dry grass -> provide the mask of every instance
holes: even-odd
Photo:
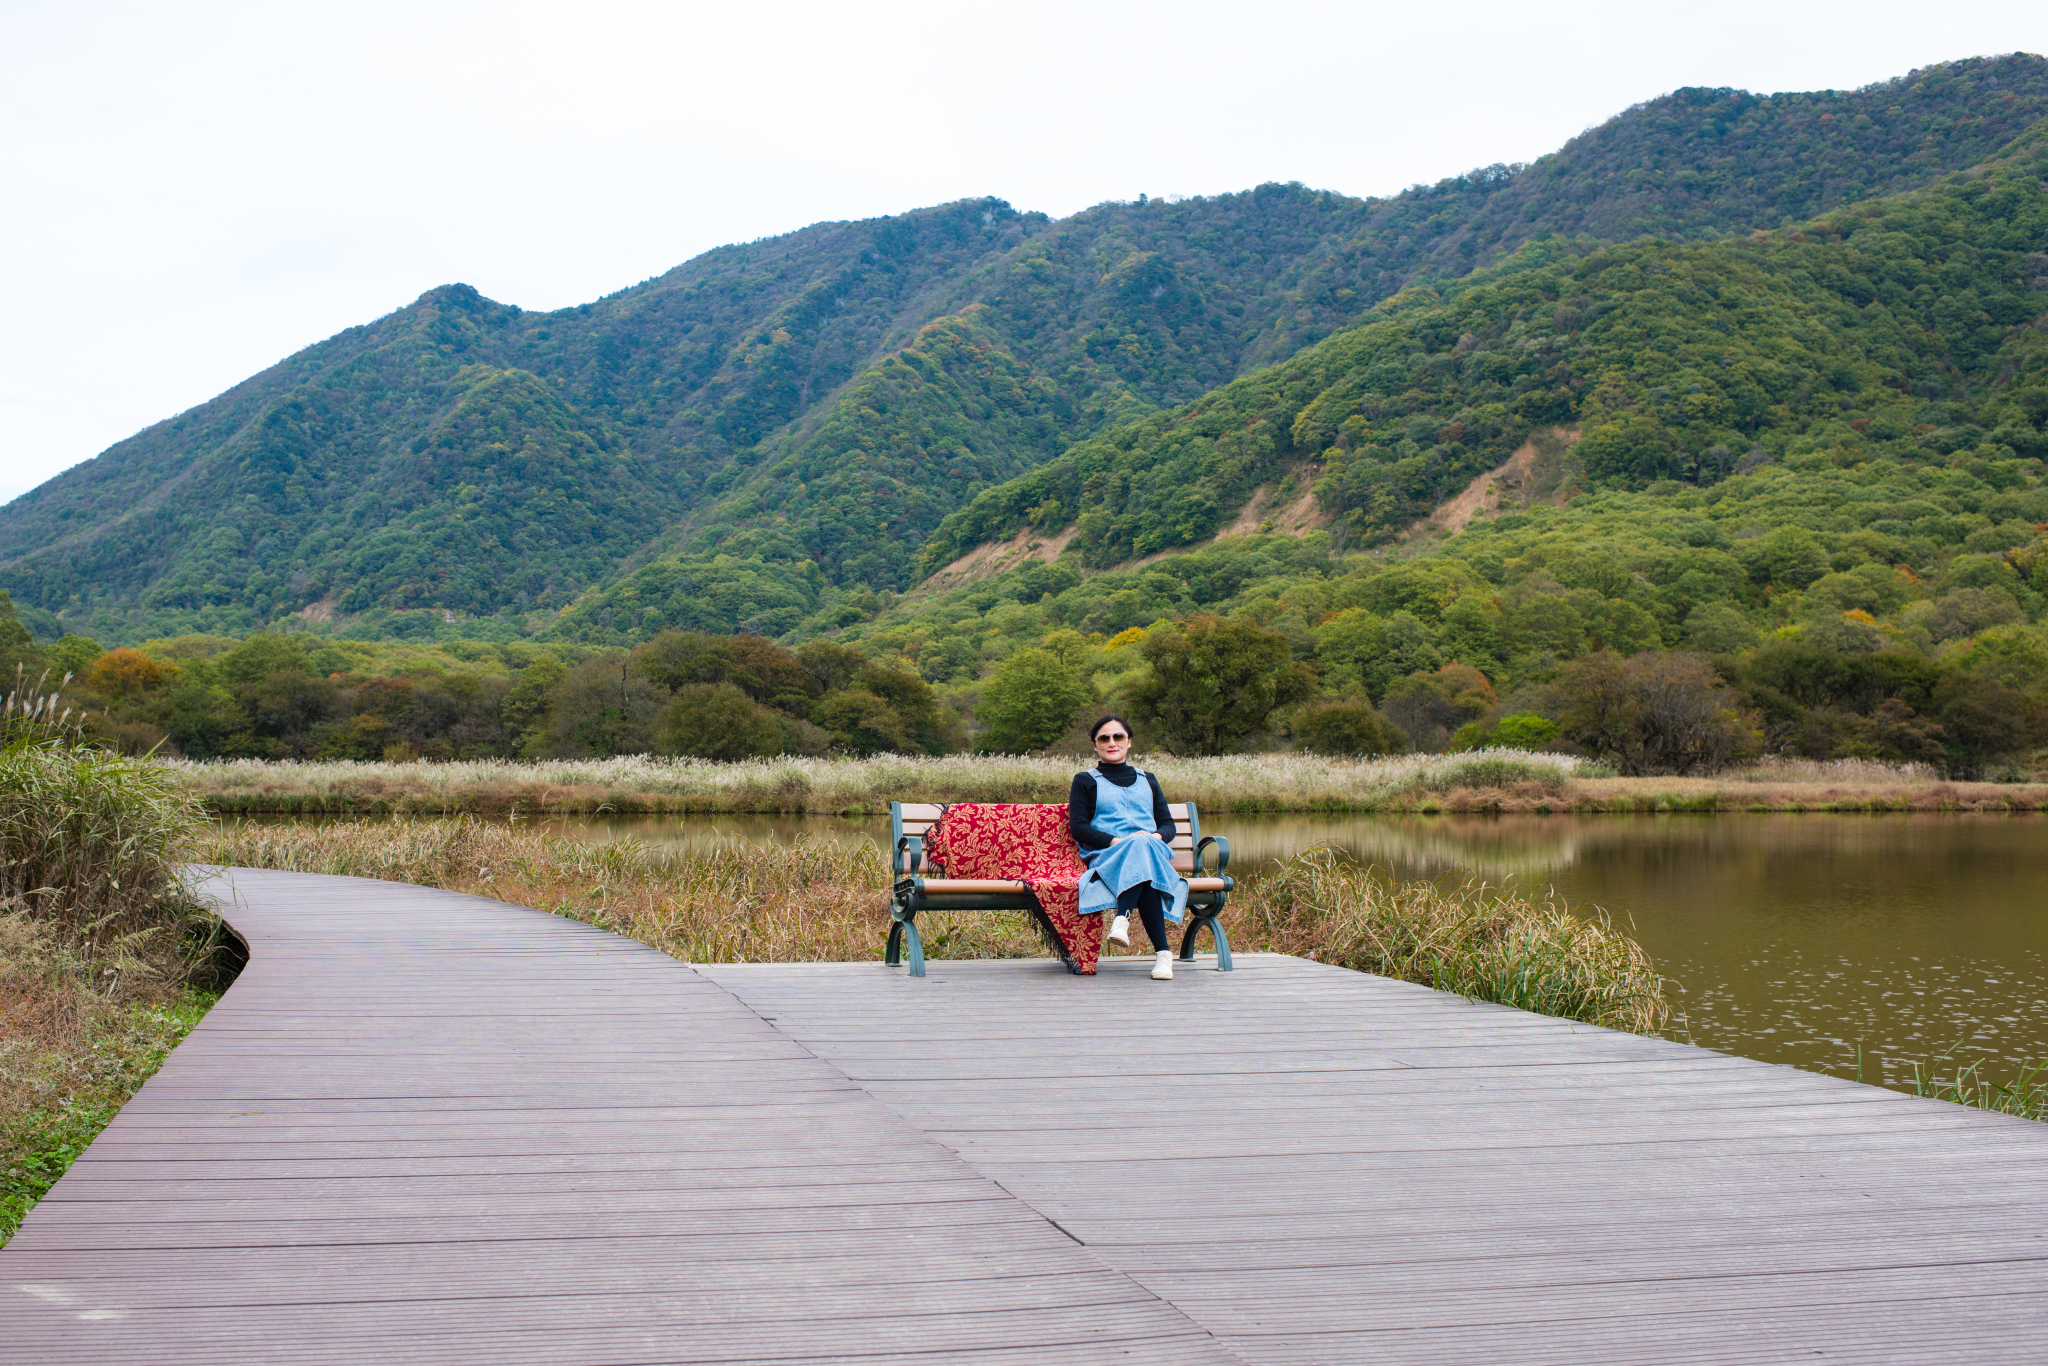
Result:
[[[476,893],[580,919],[633,937],[688,961],[842,961],[880,958],[888,923],[888,869],[880,846],[802,837],[790,844],[740,842],[712,852],[663,852],[631,839],[600,843],[473,821],[386,821],[294,826],[227,825],[193,843],[193,857],[204,862],[383,878]],[[1665,1022],[1661,982],[1638,945],[1612,928],[1601,913],[1569,915],[1563,907],[1476,885],[1393,884],[1317,849],[1240,888],[1226,918],[1235,946],[1293,953],[1524,1008],[1649,1033]],[[935,916],[926,926],[925,951],[933,958],[1039,957],[1046,949],[1023,914]]]
[[[786,758],[735,763],[645,757],[527,763],[505,760],[441,762],[162,761],[162,766],[213,811],[225,814],[419,815],[777,813],[860,813],[885,811],[889,801],[1062,801],[1080,759],[1060,756],[954,756],[939,758]],[[1358,761],[1298,753],[1189,758],[1139,756],[1176,798],[1193,801],[1205,812],[1456,812],[2037,810],[2048,806],[2048,784],[1946,782],[1921,768],[1854,761],[1760,763],[1718,778],[1616,778],[1598,766],[1566,755],[1485,749],[1456,755],[1409,755]]]
[[[146,974],[111,972],[78,953],[66,938],[22,909],[0,914],[0,1245],[4,1245],[24,1215],[193,1026],[214,998],[159,971]]]
[[[13,717],[0,751],[0,1241],[202,1013],[209,998],[191,987],[194,972],[211,968],[219,921],[192,898],[170,850],[203,820],[199,805],[162,766],[80,747],[59,726]]]
[[[1427,881],[1398,883],[1344,861],[1330,848],[1302,852],[1250,889],[1234,919],[1232,934],[1252,944],[1537,1012],[1639,1033],[1657,1033],[1669,1019],[1662,979],[1639,944],[1614,928],[1605,912],[1593,907],[1572,912],[1553,895],[1540,899],[1474,882],[1454,887]]]
[[[233,814],[573,814],[609,811],[623,814],[852,812],[886,810],[889,801],[1062,801],[1080,761],[1071,756],[948,756],[937,759],[888,755],[868,759],[791,757],[734,763],[639,756],[587,761],[525,762],[498,760],[401,763],[285,761],[163,762],[214,811]],[[1490,750],[1449,756],[1411,755],[1359,761],[1297,753],[1198,758],[1138,757],[1176,797],[1212,811],[1373,810],[1451,791],[1515,788],[1532,797],[1555,797],[1585,765],[1570,756]]]
[[[200,805],[170,771],[155,763],[73,745],[57,738],[24,736],[0,749],[0,907],[25,910],[85,957],[124,972],[133,969],[145,942],[175,935],[194,903],[169,854],[170,846],[204,819]]]
[[[603,842],[468,819],[345,821],[308,825],[227,824],[191,842],[187,850],[196,862],[336,874],[399,881],[477,894],[578,919],[645,942],[688,962],[837,961],[879,958],[888,925],[889,870],[880,846],[805,835],[788,844],[735,840],[709,851],[660,850],[632,838]],[[1005,957],[1045,952],[1024,917],[976,916],[927,936],[926,947],[936,957]]]
[[[1838,813],[1975,812],[2020,813],[2048,810],[2048,785],[1849,775],[1827,778],[1781,777],[1768,770],[1751,770],[1716,778],[1611,778],[1582,780],[1573,785],[1569,810],[1588,813],[1834,812]],[[1444,809],[1480,809],[1448,806]]]
[[[1722,781],[1732,783],[1765,783],[1808,782],[1838,784],[1930,784],[1939,781],[1941,775],[1930,765],[1915,763],[1894,764],[1872,759],[1817,760],[1783,756],[1767,755],[1719,775]]]

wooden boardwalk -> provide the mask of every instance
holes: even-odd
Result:
[[[689,966],[589,927],[490,901],[392,884],[240,871],[230,916],[254,954],[239,983],[0,1251],[0,1363],[535,1362],[1899,1362],[2048,1361],[2048,1127],[1488,1006],[1281,956],[1239,955],[1237,972],[1150,983],[1139,960],[1106,960],[1101,979],[1073,979],[1045,962],[934,962],[922,981],[873,964]]]

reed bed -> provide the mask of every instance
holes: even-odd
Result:
[[[1941,774],[1930,765],[1919,763],[1894,763],[1862,758],[1818,760],[1767,754],[1719,776],[1729,783],[1772,783],[1791,782],[1879,784],[1928,783],[1939,781]]]
[[[485,815],[867,813],[885,811],[889,801],[1060,801],[1083,758],[1059,755],[910,757],[887,755],[865,759],[789,757],[733,763],[641,756],[569,761],[480,760],[425,762],[161,760],[160,765],[212,811],[224,815]],[[1204,758],[1139,756],[1170,791],[1210,812],[1408,812],[2031,811],[2048,807],[2048,784],[1946,782],[1922,766],[1855,761],[1764,761],[1716,778],[1621,778],[1597,763],[1567,755],[1493,749],[1446,755],[1411,755],[1355,760],[1296,752]]]
[[[1235,917],[1234,935],[1269,948],[1540,1013],[1638,1033],[1657,1034],[1670,1016],[1663,981],[1639,943],[1614,928],[1608,915],[1598,908],[1569,909],[1551,893],[1537,898],[1471,880],[1457,887],[1422,880],[1399,883],[1345,862],[1330,848],[1308,849],[1253,885]]]
[[[788,844],[738,842],[707,852],[659,852],[632,838],[601,843],[477,821],[383,820],[296,826],[228,824],[192,842],[192,855],[208,863],[347,874],[451,888],[552,911],[628,935],[688,961],[841,961],[879,958],[888,926],[888,869],[881,847],[803,836]],[[1476,884],[1450,888],[1426,882],[1396,884],[1320,848],[1289,861],[1276,874],[1253,878],[1234,895],[1228,923],[1234,946],[1293,953],[1504,1004],[1638,1032],[1655,1032],[1667,1018],[1661,981],[1641,949],[1596,911],[1583,913]],[[1037,957],[1047,950],[1024,915],[978,914],[934,917],[924,924],[926,952],[933,958]]]
[[[1081,760],[1073,756],[952,755],[936,758],[887,755],[864,759],[791,757],[733,763],[638,756],[572,761],[479,760],[435,762],[161,760],[163,767],[215,812],[226,814],[426,815],[507,814],[857,813],[886,810],[889,801],[1061,801]],[[1595,770],[1571,755],[1483,749],[1455,755],[1408,755],[1358,761],[1299,753],[1190,758],[1142,755],[1138,761],[1178,797],[1215,811],[1377,810],[1460,790],[1520,802],[1557,800],[1572,777]]]
[[[158,764],[73,744],[57,736],[21,735],[0,750],[0,906],[25,911],[88,958],[127,972],[139,945],[181,928],[195,904],[170,854],[171,846],[203,820],[203,807],[173,774]]]
[[[1566,810],[1583,813],[1646,814],[1708,814],[1742,812],[1891,813],[1982,813],[2023,814],[2048,810],[2048,784],[1961,781],[1896,774],[1883,764],[1864,767],[1861,761],[1789,761],[1785,767],[1791,776],[1776,776],[1768,769],[1753,769],[1716,777],[1587,778],[1572,783]],[[1828,771],[1840,763],[1833,777],[1816,776]]]

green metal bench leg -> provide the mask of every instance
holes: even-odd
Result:
[[[897,923],[907,941],[909,950],[909,975],[915,977],[926,976],[924,955],[920,936],[912,918],[907,917]]]
[[[1217,968],[1218,972],[1228,972],[1233,970],[1231,952],[1227,932],[1218,917],[1211,917],[1208,922],[1216,944],[1218,963]]]
[[[1215,942],[1218,961],[1217,970],[1225,972],[1233,970],[1231,955],[1227,934],[1217,915],[1194,917],[1184,935],[1179,957],[1183,961],[1192,961],[1195,957],[1196,940],[1201,929],[1206,926],[1211,932]]]
[[[900,950],[903,926],[902,921],[893,921],[887,938],[885,950],[885,965],[894,966],[900,964]]]

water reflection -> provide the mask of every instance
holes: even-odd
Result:
[[[1682,992],[1678,998],[1695,1042],[1752,1057],[1852,1075],[1861,1059],[1866,1080],[1905,1085],[1913,1065],[1953,1049],[1959,1062],[1983,1058],[1996,1080],[2048,1052],[2048,822],[2040,817],[1767,814],[1711,816],[1465,817],[1215,816],[1203,828],[1233,841],[1233,871],[1245,874],[1320,842],[1403,877],[1464,877],[1556,888],[1570,903],[1603,905],[1633,930]],[[675,820],[598,819],[573,824],[596,839],[631,834],[665,845],[701,848],[726,838],[790,840],[802,831],[850,841],[886,838],[887,819],[764,817]]]

